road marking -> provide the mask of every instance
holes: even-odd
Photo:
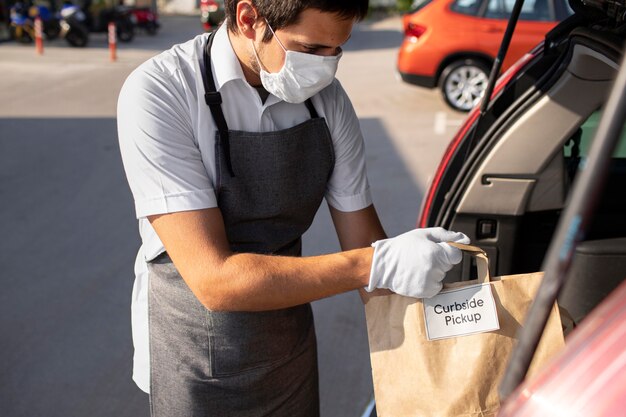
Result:
[[[461,125],[462,121],[461,119],[457,119],[447,120],[447,112],[440,111],[435,113],[434,122],[434,130],[435,134],[440,135],[444,135],[448,127],[457,127]]]

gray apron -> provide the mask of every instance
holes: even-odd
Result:
[[[278,310],[262,312],[216,312],[207,310],[193,295],[167,255],[163,254],[148,265],[150,274],[149,301],[151,372],[151,411],[153,416],[259,417],[264,416],[319,417],[319,403],[316,343],[312,312],[309,304]],[[310,120],[288,129],[265,133],[228,130],[221,108],[221,95],[215,90],[210,61],[211,34],[204,53],[205,79],[205,98],[218,128],[216,136],[217,196],[231,250],[237,252],[301,256],[301,235],[309,228],[325,194],[327,183],[334,166],[334,155],[331,137],[324,119],[319,118],[310,100],[305,103],[311,114]]]

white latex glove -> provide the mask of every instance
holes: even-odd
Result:
[[[462,251],[445,243],[450,241],[469,244],[470,240],[464,233],[449,231],[439,227],[433,228],[415,229],[393,238],[376,241],[371,245],[375,248],[373,257],[369,284],[365,289],[370,292],[378,288],[385,288],[401,295],[418,298],[429,298],[440,292],[442,288],[442,281],[447,271],[462,260]]]

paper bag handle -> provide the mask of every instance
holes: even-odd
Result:
[[[482,249],[476,246],[464,244],[456,242],[447,242],[448,244],[461,250],[466,253],[471,255],[475,257],[477,262],[478,278],[479,283],[487,283],[490,281],[489,268],[488,258],[486,252]]]

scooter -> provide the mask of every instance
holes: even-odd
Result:
[[[12,38],[21,43],[31,43],[35,37],[33,20],[27,14],[26,6],[21,2],[16,2],[10,9],[10,33]]]
[[[60,17],[61,34],[71,46],[78,47],[84,47],[87,45],[89,38],[89,31],[87,28],[87,17],[80,8],[68,2],[64,3],[60,12],[59,11]]]
[[[148,35],[155,35],[160,26],[158,19],[158,15],[149,8],[146,7],[142,8],[130,8],[130,17],[136,28],[140,29],[145,30]]]
[[[130,9],[124,6],[102,7],[103,1],[99,1],[97,5],[93,4],[91,0],[87,0],[82,5],[81,9],[86,17],[86,26],[90,32],[103,33],[108,32],[108,23],[115,22],[117,39],[122,42],[130,42],[134,37],[134,25],[131,19]]]
[[[42,21],[42,30],[43,34],[47,40],[52,40],[58,37],[61,30],[59,18],[51,12],[49,8],[43,5],[34,5],[29,7],[23,2],[16,2],[10,9],[10,29],[12,37],[20,43],[31,43],[35,37],[34,22],[37,17]]]
[[[56,39],[59,35],[61,30],[59,17],[53,13],[51,11],[47,6],[43,5],[32,5],[28,10],[28,14],[30,18],[34,21],[37,17],[41,19],[43,33],[47,40],[51,40]]]

